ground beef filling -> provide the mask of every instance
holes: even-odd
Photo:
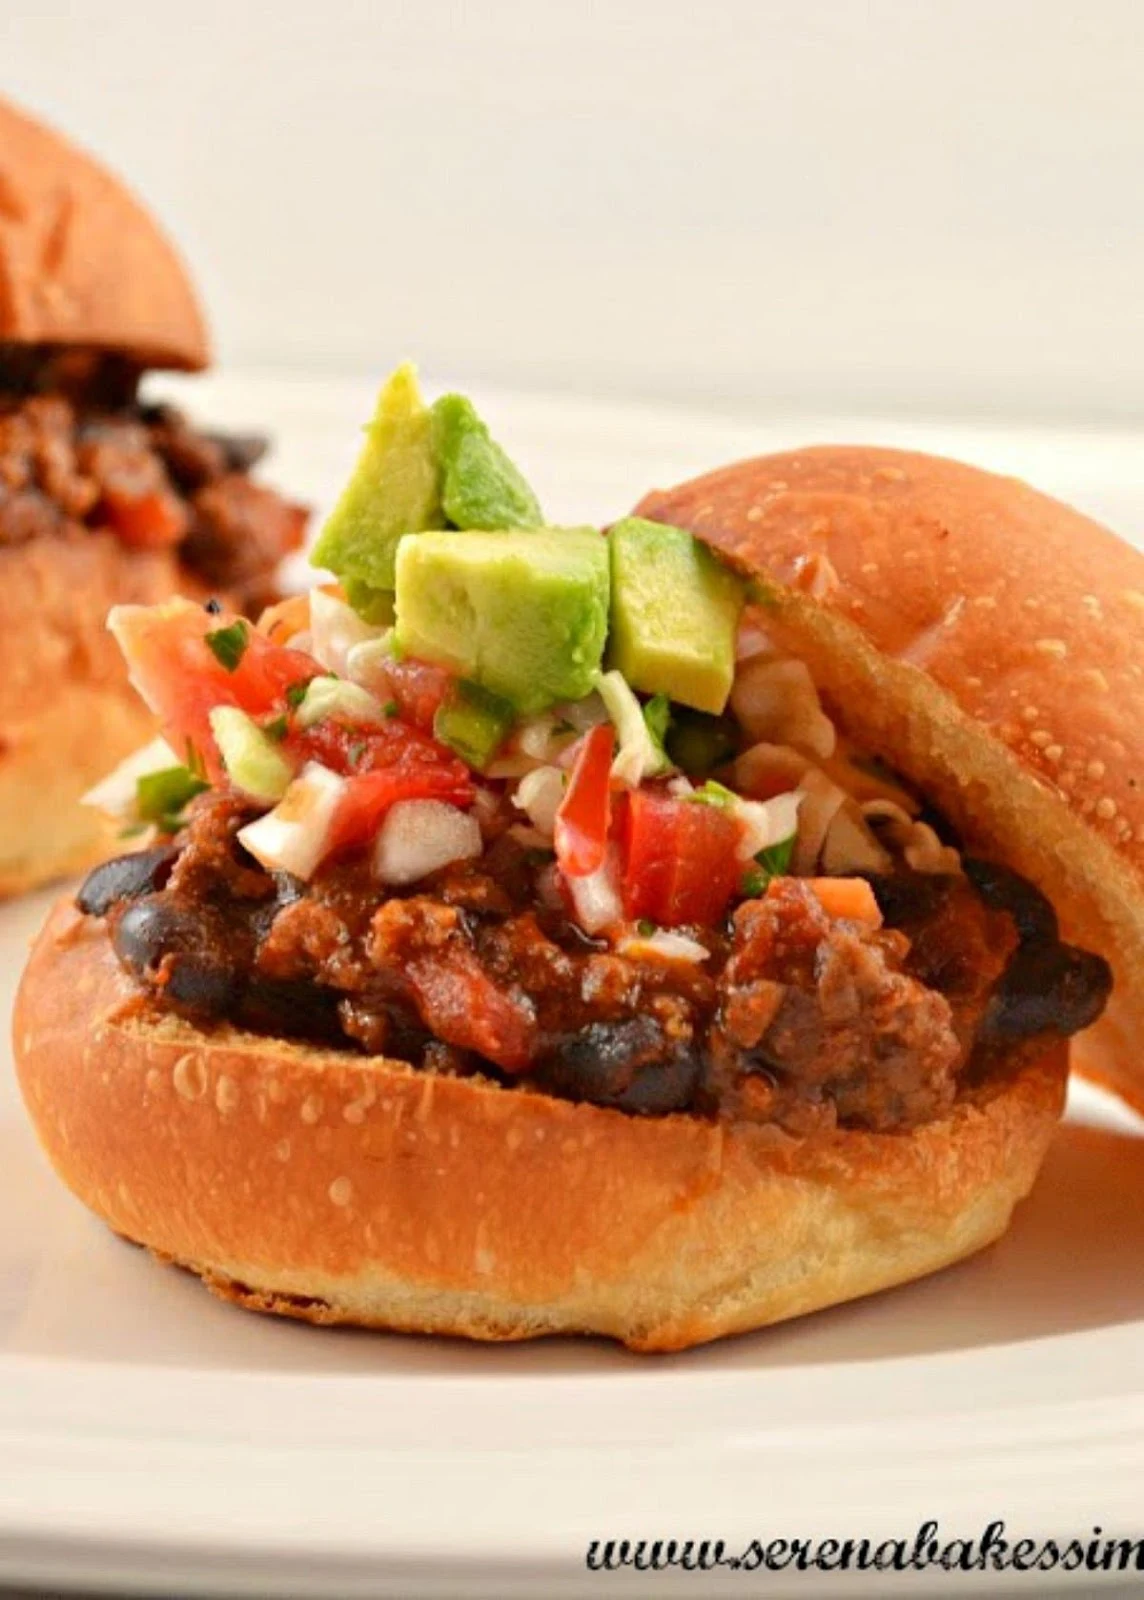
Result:
[[[903,874],[874,881],[888,924],[877,932],[829,919],[804,883],[784,879],[763,899],[743,902],[721,930],[694,930],[712,954],[704,964],[629,958],[579,932],[552,892],[549,863],[503,832],[478,861],[443,870],[406,893],[381,890],[358,861],[328,866],[309,885],[259,869],[234,838],[250,814],[237,797],[214,793],[195,802],[188,828],[174,843],[108,863],[91,874],[78,899],[82,911],[107,918],[114,947],[123,965],[164,1004],[203,1026],[225,1018],[256,1030],[396,1057],[442,1073],[479,1073],[565,1097],[650,1115],[682,1110],[772,1122],[798,1134],[838,1125],[882,1131],[909,1128],[946,1113],[961,1087],[1024,1050],[1078,1030],[1099,1015],[1110,985],[1105,962],[1060,943],[1051,906],[1021,878],[981,864],[963,879]]]
[[[46,352],[0,344],[0,546],[25,544],[35,539],[81,537],[93,529],[111,531],[133,548],[169,548],[206,588],[227,593],[243,610],[254,611],[278,597],[273,574],[284,555],[301,545],[307,513],[247,476],[266,448],[262,438],[197,433],[174,407],[142,405],[135,397],[136,374],[121,360],[81,351]]]

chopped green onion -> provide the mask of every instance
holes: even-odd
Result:
[[[142,822],[166,824],[177,820],[193,798],[208,788],[207,783],[186,766],[175,766],[144,775],[136,781],[136,811]]]
[[[734,809],[739,804],[739,798],[727,787],[713,780],[709,780],[687,797],[691,801],[709,805],[726,810]]]
[[[672,716],[670,699],[664,694],[656,694],[643,705],[643,715],[645,723],[652,737],[661,750],[665,750],[665,743]]]
[[[248,626],[245,621],[239,620],[234,623],[206,634],[205,642],[221,665],[229,672],[234,672],[240,663],[249,643]]]

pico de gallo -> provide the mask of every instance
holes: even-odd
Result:
[[[237,1026],[638,1113],[742,1117],[801,1133],[837,1124],[890,1133],[945,1114],[963,1090],[1020,1053],[1089,1024],[1110,987],[1104,962],[1060,942],[1053,910],[1033,887],[1003,868],[963,857],[950,833],[897,776],[847,743],[805,666],[777,646],[747,585],[677,530],[629,520],[608,532],[543,528],[533,496],[475,416],[454,405],[422,429],[429,462],[416,513],[368,502],[392,462],[394,395],[379,421],[354,481],[352,539],[328,529],[317,549],[339,579],[275,606],[255,625],[212,604],[117,609],[110,624],[161,734],[88,796],[117,817],[132,846],[91,874],[77,897],[82,912],[105,920],[118,959],[154,1002],[208,1028]]]

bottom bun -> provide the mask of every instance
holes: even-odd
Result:
[[[1035,1178],[1064,1103],[1067,1046],[965,1096],[947,1118],[898,1135],[841,1131],[798,1140],[766,1126],[717,1123],[682,1115],[647,1120],[470,1078],[435,1076],[402,1063],[307,1047],[226,1028],[206,1033],[153,1008],[119,969],[103,924],[60,904],[36,943],[14,1010],[15,1051],[23,1094],[49,1158],[78,1197],[116,1231],[199,1274],[210,1289],[248,1307],[310,1320],[498,1340],[571,1333],[603,1334],[642,1350],[674,1350],[790,1317],[911,1280],[971,1254],[999,1237]]]

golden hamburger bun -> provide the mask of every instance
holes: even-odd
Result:
[[[902,1283],[969,1255],[1003,1234],[1014,1206],[1031,1187],[1063,1105],[1066,1047],[962,1094],[949,1117],[887,1136],[845,1130],[796,1139],[759,1124],[720,1123],[688,1115],[642,1118],[471,1078],[439,1076],[395,1061],[313,1048],[221,1027],[208,1033],[151,1006],[121,971],[103,923],[58,906],[36,944],[15,1008],[14,1039],[23,1094],[49,1158],[76,1195],[117,1232],[200,1274],[209,1288],[248,1307],[322,1323],[345,1323],[500,1340],[558,1333],[604,1333],[640,1350],[680,1349]]]
[[[0,341],[89,347],[121,352],[142,366],[196,370],[209,364],[208,336],[197,299],[176,251],[143,204],[91,157],[50,128],[0,98]]]
[[[805,659],[845,732],[896,767],[959,828],[967,844],[1004,862],[1042,888],[1058,910],[1065,937],[1108,958],[1115,974],[1111,1001],[1100,1022],[1076,1041],[1076,1057],[1083,1070],[1144,1109],[1144,686],[1144,555],[1083,515],[1021,482],[944,459],[887,449],[826,445],[745,461],[643,499],[637,514],[691,530],[734,563],[767,579],[767,625]]]

